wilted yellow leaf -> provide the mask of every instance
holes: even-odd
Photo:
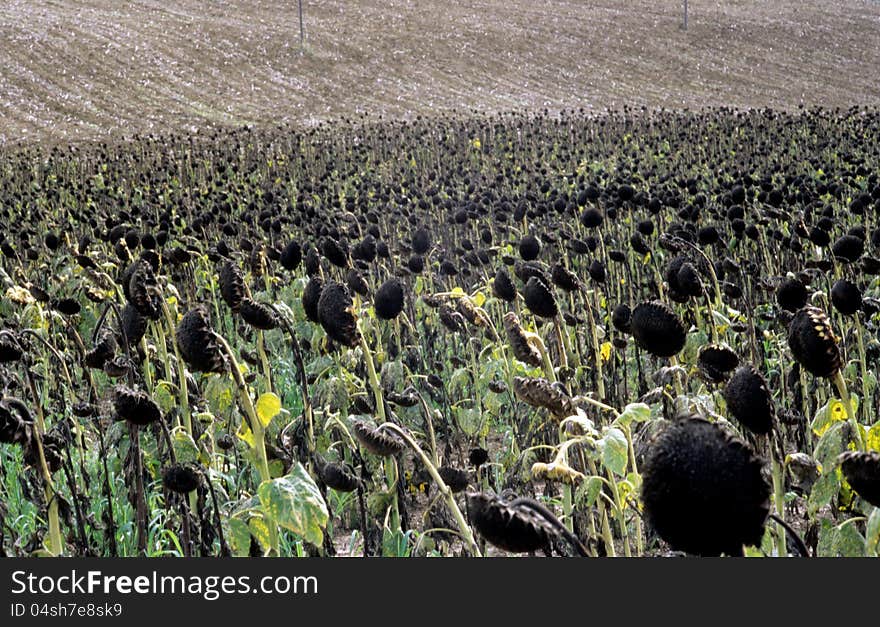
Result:
[[[610,358],[612,350],[612,346],[611,342],[604,342],[600,348],[600,352],[601,360],[603,363],[607,362]]]
[[[258,399],[256,406],[257,414],[261,422],[264,427],[268,426],[271,421],[281,411],[281,399],[275,394],[271,392],[263,393]]]

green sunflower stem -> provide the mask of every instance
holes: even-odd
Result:
[[[257,414],[245,382],[241,374],[239,364],[231,348],[225,339],[215,331],[214,336],[221,346],[230,362],[230,368],[253,436],[253,449],[256,460],[256,466],[262,483],[271,480],[265,443],[265,429]],[[280,555],[278,531],[277,527],[274,523],[268,525],[270,538],[270,547],[272,554],[276,556]]]
[[[172,334],[172,341],[177,367],[179,399],[180,409],[182,414],[183,424],[188,434],[193,437],[191,414],[189,405],[187,384],[186,377],[186,371],[176,339]],[[171,332],[173,334],[176,327],[175,319],[167,303],[167,299],[161,299],[163,312],[164,316]],[[226,342],[218,335],[231,358],[234,360],[231,350]],[[236,368],[235,373],[241,375]],[[170,377],[170,371],[165,375]]]
[[[785,494],[784,485],[783,469],[775,453],[771,449],[771,467],[774,495],[775,506],[777,514],[780,518],[784,519],[784,498]],[[782,526],[778,524],[776,541],[778,557],[783,557],[787,556],[786,536],[786,531]]]
[[[834,374],[833,381],[844,405],[848,420],[855,431],[856,443],[860,451],[866,451],[866,445],[862,431],[861,426],[858,422],[852,410],[851,398],[845,381],[840,370]]]
[[[383,424],[381,428],[390,430],[402,438],[417,455],[437,485],[455,519],[459,531],[475,557],[482,557],[470,527],[466,521],[455,499],[451,489],[444,482],[435,466],[427,455],[415,441],[402,429],[394,423],[388,422]]]

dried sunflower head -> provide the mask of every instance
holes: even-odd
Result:
[[[357,345],[360,340],[360,333],[357,327],[357,321],[353,312],[353,303],[347,288],[339,282],[331,281],[322,288],[318,304],[318,317],[321,325],[327,334],[329,338],[345,346],[352,347]]]
[[[750,365],[746,365],[737,369],[726,385],[723,394],[729,411],[740,423],[753,432],[760,435],[768,434],[772,429],[775,413],[773,401],[764,379],[758,371]]]
[[[530,378],[516,376],[513,382],[514,392],[519,399],[534,407],[545,408],[555,417],[560,419],[569,416],[575,411],[571,399],[568,394],[563,391],[558,384],[554,384],[543,378]]]
[[[467,493],[467,514],[470,521],[476,529],[489,543],[498,548],[513,553],[533,552],[548,546],[556,531],[547,521],[529,509],[512,506],[495,495],[484,493]]]
[[[148,425],[161,419],[161,412],[158,406],[146,392],[119,385],[115,390],[114,407],[117,417],[130,423],[141,426]]]
[[[686,342],[686,332],[682,321],[669,307],[662,303],[656,301],[641,303],[633,310],[630,325],[631,334],[639,346],[653,355],[660,357],[672,357],[682,350]]]
[[[187,494],[197,489],[199,485],[200,474],[189,465],[181,464],[171,464],[161,470],[163,486],[170,491],[179,494]]]
[[[852,488],[866,501],[875,507],[880,507],[880,452],[849,451],[840,455],[838,459],[843,473]]]
[[[117,346],[115,338],[112,333],[105,331],[100,335],[98,340],[93,349],[87,352],[84,359],[86,366],[95,369],[103,369],[106,362],[114,357]]]
[[[560,459],[547,463],[537,462],[532,465],[531,471],[534,478],[561,482],[570,485],[572,485],[586,477],[570,466],[564,461]]]
[[[362,446],[372,453],[378,456],[383,457],[395,456],[401,453],[404,449],[405,444],[399,437],[388,431],[375,428],[363,421],[355,420],[352,425],[355,437]]]
[[[831,301],[834,308],[844,315],[855,315],[862,307],[862,293],[858,286],[845,279],[839,279],[833,285],[831,291]]]
[[[152,265],[144,259],[140,259],[133,264],[133,269],[129,279],[127,292],[128,300],[142,315],[151,320],[158,320],[162,315],[161,302],[161,291]]]
[[[468,474],[466,470],[461,469],[450,466],[442,466],[437,470],[440,476],[443,481],[450,489],[454,493],[458,493],[464,490],[468,487]]]
[[[246,323],[255,329],[264,330],[271,330],[277,328],[279,323],[278,318],[275,312],[270,306],[254,301],[249,298],[244,298],[240,304],[238,312]]]
[[[542,358],[538,349],[529,342],[525,333],[516,314],[512,312],[508,312],[504,317],[503,322],[508,340],[515,357],[519,360],[534,367],[539,367],[542,363]]]
[[[21,359],[24,353],[23,349],[14,333],[5,329],[0,332],[0,363],[6,363],[15,362]]]
[[[735,352],[727,345],[719,344],[712,344],[701,347],[699,351],[697,362],[698,369],[701,375],[710,383],[720,383],[727,379],[730,374],[739,364],[739,359]]]
[[[207,309],[203,306],[197,306],[184,315],[177,327],[175,335],[182,357],[188,366],[193,372],[220,373],[225,371],[225,363],[220,345],[215,336],[210,324]]]
[[[815,307],[809,306],[801,309],[796,313],[789,324],[788,335],[788,343],[794,357],[806,370],[815,376],[831,378],[842,368],[842,358],[838,347],[837,340],[827,316],[822,310]]]
[[[320,276],[315,275],[311,277],[303,292],[302,299],[302,304],[307,317],[311,322],[319,323],[318,308],[318,303],[320,298],[324,283]]]
[[[319,456],[316,456],[316,470],[322,482],[329,487],[339,492],[351,492],[357,489],[360,483],[359,479],[351,468],[346,464],[339,462],[328,462]]]
[[[526,305],[531,312],[537,316],[550,319],[555,318],[558,313],[558,308],[554,295],[547,286],[547,284],[536,276],[532,276],[527,282],[523,291],[523,295]]]
[[[238,265],[232,261],[227,261],[220,270],[219,275],[219,284],[221,296],[232,311],[237,312],[247,293],[243,275]]]
[[[497,271],[492,284],[493,292],[496,297],[505,302],[513,302],[516,298],[516,288],[506,270],[502,267]]]
[[[704,556],[741,555],[743,545],[760,545],[769,511],[770,487],[762,473],[762,463],[745,443],[735,438],[714,424],[699,418],[689,418],[669,424],[651,444],[643,469],[642,497],[647,518],[658,533],[673,549]]]
[[[383,283],[378,290],[375,297],[374,302],[375,311],[378,317],[385,320],[393,320],[402,312],[404,304],[404,290],[401,281],[396,277],[392,277]]]

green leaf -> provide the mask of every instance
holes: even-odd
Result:
[[[264,552],[267,551],[271,548],[271,536],[269,527],[265,519],[261,516],[252,516],[248,522],[248,527],[251,534],[257,540]]]
[[[301,463],[297,463],[288,475],[273,480],[265,481],[258,487],[258,496],[265,512],[279,525],[301,536],[307,541],[317,546],[321,546],[323,539],[323,529],[327,524],[329,517],[327,506],[316,484]]]
[[[159,407],[163,415],[168,414],[175,406],[176,400],[170,389],[172,385],[167,381],[161,380],[156,383],[153,392],[153,398]]]
[[[603,478],[596,476],[590,476],[579,486],[575,494],[575,502],[589,508],[595,505],[603,485]]]
[[[844,430],[847,426],[847,423],[841,422],[837,422],[827,429],[819,440],[815,449],[814,456],[821,466],[823,473],[831,471],[836,465],[836,460],[839,454],[844,451]]]
[[[823,507],[829,504],[839,489],[840,483],[837,471],[833,470],[823,474],[815,483],[808,499],[808,511],[812,517]]]
[[[275,416],[279,414],[281,410],[281,400],[275,393],[268,392],[261,395],[258,399],[256,405],[256,409],[257,415],[262,423],[263,427],[267,427]]]
[[[197,463],[199,456],[199,448],[191,437],[182,427],[175,429],[172,433],[172,439],[176,460],[180,464],[190,463]]]
[[[650,406],[644,403],[632,403],[627,405],[614,422],[623,426],[627,426],[634,422],[645,422],[651,419],[651,410]]]
[[[628,445],[626,437],[623,432],[619,429],[612,427],[607,429],[603,438],[599,440],[598,444],[602,452],[603,464],[614,473],[621,476],[625,476],[628,458]]]
[[[866,438],[866,447],[868,451],[875,451],[880,452],[880,422],[878,422],[867,431]]]
[[[865,550],[865,554],[869,556],[880,556],[880,530],[880,507],[875,507],[868,519],[866,527]]]
[[[249,556],[251,533],[247,523],[237,518],[230,518],[224,523],[225,538],[234,556],[241,557]]]

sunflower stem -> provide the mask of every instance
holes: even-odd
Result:
[[[845,381],[839,369],[834,375],[833,380],[844,406],[848,420],[855,431],[856,443],[860,451],[866,451],[866,445],[862,431],[861,426],[856,419],[852,409],[851,398]]]
[[[379,428],[392,430],[403,439],[418,456],[438,487],[439,492],[443,495],[455,519],[462,536],[476,557],[482,557],[472,532],[455,500],[452,490],[445,484],[436,467],[415,441],[402,429],[394,423],[386,422]]]

